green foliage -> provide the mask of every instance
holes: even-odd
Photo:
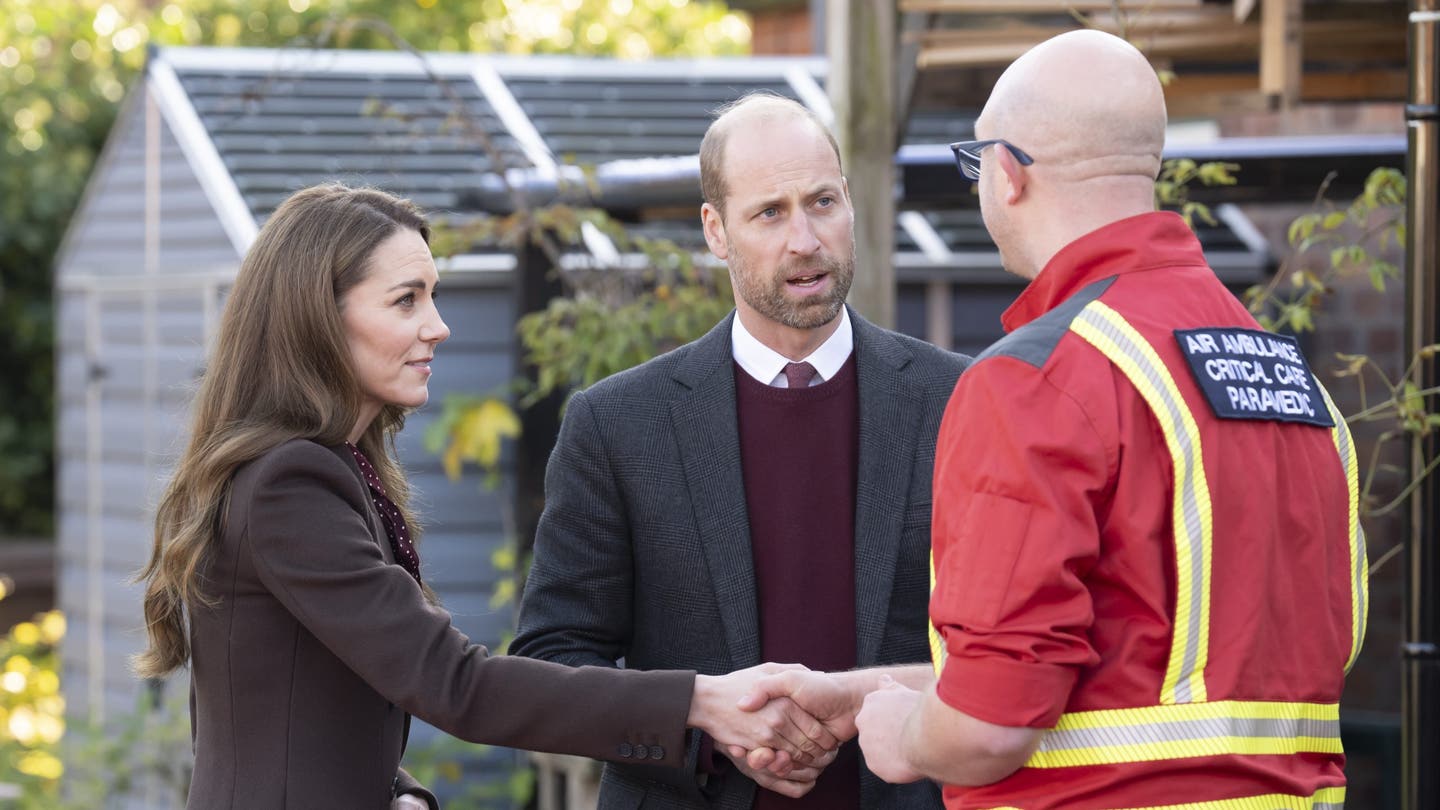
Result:
[[[566,271],[561,277],[566,294],[551,300],[543,310],[525,315],[517,325],[526,363],[535,368],[535,378],[514,381],[521,407],[529,407],[554,393],[583,388],[700,336],[722,318],[732,306],[728,275],[722,268],[698,267],[692,255],[669,241],[635,236],[601,210],[559,204],[498,217],[485,217],[459,224],[437,222],[431,239],[434,252],[441,257],[484,246],[518,250],[528,241],[539,242],[556,261],[565,246],[580,245],[583,225],[593,225],[634,261],[620,267],[598,267]],[[497,484],[500,440],[518,436],[519,426],[502,393],[488,396],[455,396],[446,398],[439,418],[426,433],[427,449],[442,454],[449,477],[458,479],[463,462],[475,462],[485,473],[488,487]]]
[[[57,610],[16,625],[0,643],[0,741],[0,782],[19,787],[23,807],[51,807],[58,794],[58,784],[64,768],[58,754],[58,745],[65,732],[65,704],[60,692],[58,646],[65,633],[65,619]]]
[[[1312,210],[1296,218],[1286,231],[1292,251],[1269,283],[1252,287],[1245,295],[1248,307],[1265,328],[1298,333],[1313,330],[1327,298],[1340,280],[1357,276],[1366,278],[1376,292],[1387,292],[1387,281],[1399,277],[1399,269],[1384,257],[1387,250],[1404,247],[1407,180],[1397,169],[1379,168],[1370,173],[1359,196],[1341,206],[1326,198],[1329,178],[1317,194]],[[1350,426],[1373,425],[1379,428],[1368,462],[1360,466],[1362,515],[1367,518],[1382,516],[1402,506],[1422,480],[1440,465],[1440,458],[1427,459],[1418,476],[1401,469],[1402,491],[1381,504],[1372,495],[1377,475],[1389,469],[1380,462],[1382,453],[1392,441],[1408,441],[1415,458],[1425,459],[1420,440],[1440,427],[1440,414],[1429,411],[1431,399],[1440,388],[1420,389],[1420,363],[1431,361],[1440,350],[1440,345],[1422,348],[1398,377],[1392,377],[1381,365],[1365,354],[1336,354],[1342,366],[1335,376],[1356,379],[1361,409],[1345,418]],[[1400,542],[1384,553],[1371,565],[1372,574],[1404,547]],[[1377,382],[1382,395],[1374,400],[1370,392]]]
[[[535,771],[526,767],[514,767],[504,779],[483,781],[465,773],[462,763],[475,761],[491,750],[490,746],[468,743],[447,735],[439,735],[426,744],[408,747],[403,764],[406,770],[428,789],[437,792],[444,791],[446,798],[443,806],[449,810],[482,810],[495,807],[525,807],[535,791]]]
[[[734,55],[748,51],[749,29],[745,18],[710,0],[466,0],[183,0],[167,3],[148,0],[4,0],[0,18],[0,403],[0,534],[50,535],[53,531],[53,323],[50,290],[53,257],[125,92],[143,69],[146,45],[305,46],[394,49],[399,38],[419,50],[603,55],[639,58],[655,55]]]
[[[1371,171],[1361,193],[1342,207],[1326,198],[1323,186],[1310,211],[1294,219],[1286,233],[1292,252],[1269,283],[1255,286],[1246,292],[1246,303],[1264,327],[1298,333],[1313,330],[1316,313],[1337,279],[1364,273],[1376,291],[1385,292],[1387,280],[1399,277],[1399,268],[1383,257],[1387,248],[1403,246],[1405,239],[1404,206],[1407,186],[1404,176],[1395,169],[1382,168]],[[1317,269],[1314,257],[1325,257]]]
[[[172,803],[183,803],[191,774],[189,725],[183,704],[152,709],[147,701],[136,711],[103,724],[66,724],[64,699],[60,692],[58,647],[66,631],[65,617],[58,611],[50,611],[15,626],[0,644],[0,782],[20,794],[4,806],[18,810],[90,810],[118,806],[124,793],[141,784],[172,799]]]
[[[634,236],[600,210],[578,211],[577,219],[593,224],[614,242],[619,250],[640,258],[640,266],[604,267],[570,272],[561,277],[567,294],[551,301],[545,309],[522,317],[517,327],[527,362],[537,369],[537,377],[521,404],[529,405],[556,393],[586,387],[610,375],[629,368],[703,335],[730,310],[732,303],[728,274],[723,268],[696,265],[694,256],[669,241]],[[578,241],[580,230],[559,234],[568,241]]]
[[[518,417],[505,399],[497,396],[478,396],[462,394],[450,394],[444,399],[438,418],[427,427],[424,441],[427,451],[441,455],[445,472],[451,480],[459,480],[464,462],[469,461],[478,464],[485,474],[485,485],[490,489],[499,484],[499,465],[502,440],[518,438],[521,427]]]
[[[1196,218],[1212,226],[1217,224],[1208,206],[1190,199],[1190,190],[1195,182],[1207,187],[1234,185],[1237,181],[1233,174],[1240,169],[1238,164],[1223,162],[1198,163],[1190,159],[1171,159],[1163,162],[1160,174],[1155,183],[1155,196],[1157,208],[1174,208],[1190,226],[1194,228]]]

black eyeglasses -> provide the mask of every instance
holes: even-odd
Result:
[[[990,139],[986,140],[964,141],[948,144],[954,154],[957,166],[961,174],[968,179],[974,181],[980,179],[981,151],[988,146],[997,145],[1005,147],[1021,165],[1029,166],[1033,163],[1033,158],[1017,147],[1002,139]]]

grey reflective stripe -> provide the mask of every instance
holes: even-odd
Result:
[[[1187,703],[1196,699],[1192,689],[1192,678],[1204,676],[1196,670],[1210,574],[1204,555],[1200,510],[1194,486],[1195,468],[1203,464],[1200,448],[1193,445],[1187,432],[1178,428],[1189,414],[1188,407],[1174,398],[1173,382],[1156,369],[1145,352],[1105,317],[1087,307],[1077,318],[1112,340],[1139,368],[1161,399],[1168,413],[1155,416],[1168,418],[1180,450],[1173,460],[1175,466],[1175,485],[1181,496],[1186,533],[1184,553],[1189,556],[1192,573],[1189,616],[1176,617],[1176,621],[1185,621],[1188,631],[1179,674],[1175,684],[1175,702]],[[1176,544],[1182,542],[1182,538],[1175,537]]]
[[[1114,282],[1117,277],[1110,277],[1090,284],[1075,293],[1054,309],[1005,336],[976,356],[974,362],[978,363],[992,357],[1002,356],[1020,360],[1038,369],[1046,364],[1063,336],[1068,333],[1072,322],[1083,308],[1101,296]]]
[[[1340,725],[1338,720],[1327,720],[1296,718],[1273,719],[1233,717],[1229,718],[1208,718],[1156,724],[1144,724],[1050,731],[1043,736],[1038,750],[1045,752],[1106,747],[1127,746],[1201,739],[1218,742],[1228,738],[1277,739],[1315,738],[1340,739]],[[1216,754],[1226,753],[1217,749]]]
[[[1336,424],[1332,431],[1347,482],[1350,489],[1349,519],[1351,523],[1352,628],[1352,643],[1346,666],[1346,673],[1357,659],[1362,646],[1368,617],[1368,563],[1364,533],[1358,518],[1357,488],[1359,484],[1351,478],[1356,474],[1356,462],[1354,446],[1344,418],[1326,390],[1317,379],[1316,383]]]

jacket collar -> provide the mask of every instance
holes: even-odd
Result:
[[[1169,266],[1190,266],[1207,264],[1201,246],[1191,229],[1180,216],[1171,212],[1152,212],[1120,220],[1101,227],[1068,244],[1055,255],[1002,315],[1002,325],[1008,334],[1045,314],[1094,281],[1114,276]]]

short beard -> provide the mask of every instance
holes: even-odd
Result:
[[[826,325],[839,315],[852,284],[855,264],[855,250],[852,242],[850,253],[843,258],[826,256],[811,260],[785,262],[781,265],[772,279],[762,279],[748,271],[746,258],[731,244],[727,244],[728,262],[732,284],[739,297],[760,315],[790,328],[809,330]],[[787,278],[804,274],[804,270],[828,274],[832,281],[831,289],[824,296],[795,300],[787,295]]]

